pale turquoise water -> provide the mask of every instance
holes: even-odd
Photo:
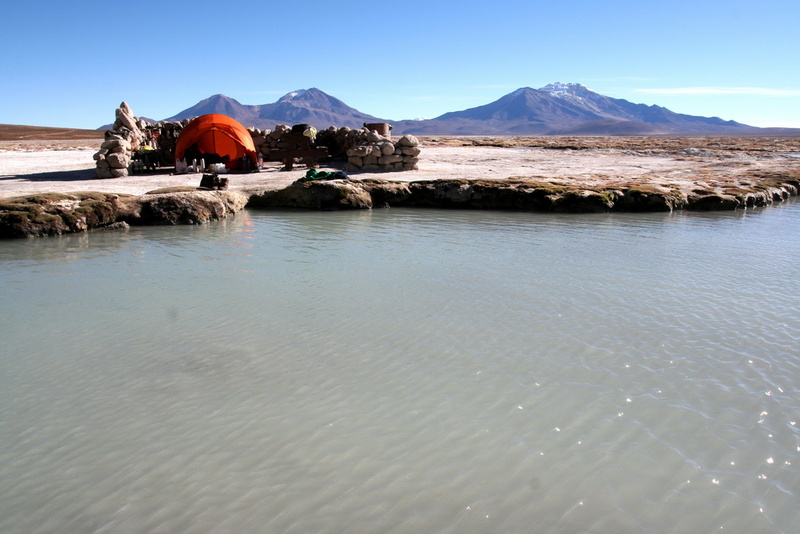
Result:
[[[199,227],[164,227],[0,243],[0,533],[97,532],[403,532],[800,532],[800,236],[800,202],[765,209],[737,213],[555,216],[542,214],[393,209],[345,213],[248,212],[227,221]]]

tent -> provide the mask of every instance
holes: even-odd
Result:
[[[206,164],[224,162],[228,169],[252,170],[256,168],[257,162],[257,156],[251,135],[244,126],[230,117],[219,114],[207,114],[194,119],[182,130],[178,138],[175,153],[176,162],[186,159],[187,163],[191,164],[193,159],[206,159]]]

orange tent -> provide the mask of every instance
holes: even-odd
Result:
[[[200,159],[207,155],[217,154],[225,164],[228,169],[242,169],[247,170],[256,168],[257,156],[251,135],[244,126],[230,117],[219,114],[207,114],[194,119],[182,130],[178,138],[175,153],[176,162],[185,159],[190,165],[193,159]],[[212,162],[213,156],[209,156],[206,160],[207,164]]]

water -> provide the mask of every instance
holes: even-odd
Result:
[[[522,532],[786,532],[800,531],[800,306],[800,202],[747,212],[560,216],[543,214],[394,209],[340,213],[246,212],[226,221],[198,227],[162,227],[0,243],[0,531],[6,533],[97,532],[287,532],[291,533]]]

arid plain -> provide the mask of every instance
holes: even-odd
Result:
[[[519,179],[585,188],[632,186],[666,187],[687,192],[700,189],[720,192],[752,188],[780,177],[787,180],[800,179],[800,138],[750,137],[543,137],[430,136],[422,138],[419,170],[387,173],[358,173],[351,176],[358,179],[377,178],[403,182],[444,179],[494,180]],[[174,174],[170,167],[157,172],[110,179],[95,179],[93,154],[100,145],[102,133],[82,130],[56,132],[49,129],[10,132],[7,126],[0,138],[0,198],[47,192],[92,191],[140,195],[158,189],[199,185],[201,174]],[[229,189],[248,193],[285,187],[305,174],[305,168],[297,165],[293,171],[283,172],[275,162],[267,165],[260,172],[229,175]],[[322,163],[321,170],[335,170],[337,166]]]

